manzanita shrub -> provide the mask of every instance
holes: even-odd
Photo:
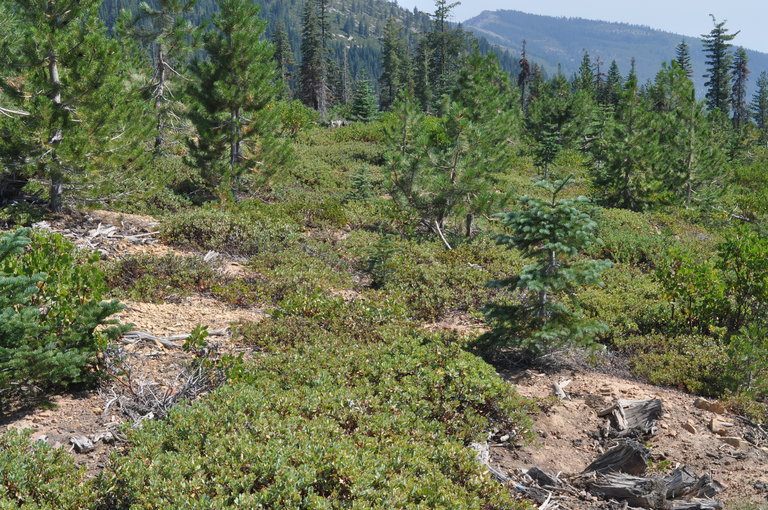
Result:
[[[19,386],[51,387],[90,382],[98,376],[97,355],[104,346],[124,330],[108,317],[121,310],[121,305],[116,301],[103,302],[102,298],[107,291],[102,272],[97,265],[98,255],[82,252],[61,236],[49,232],[22,229],[0,236],[0,393]]]
[[[521,397],[488,365],[447,338],[427,336],[365,302],[349,302],[312,295],[285,301],[271,319],[241,327],[242,341],[266,349],[255,362],[231,362],[228,384],[193,405],[173,409],[167,420],[148,423],[129,437],[132,448],[116,460],[105,481],[106,504],[113,508],[399,508],[504,509],[524,508],[504,486],[491,480],[467,444],[484,440],[494,428],[524,438],[530,426],[531,403]]]
[[[22,510],[59,509],[78,509],[95,508],[98,495],[93,485],[85,481],[85,469],[77,466],[72,456],[63,448],[52,447],[43,441],[32,442],[29,433],[10,430],[0,436],[0,508]]]

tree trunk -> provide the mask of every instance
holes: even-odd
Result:
[[[230,124],[230,170],[229,183],[233,197],[236,201],[237,189],[236,183],[238,178],[236,168],[241,159],[241,145],[242,143],[240,137],[240,108],[234,108],[231,113]]]
[[[466,214],[465,225],[465,236],[467,237],[471,237],[472,232],[472,228],[474,217],[475,216],[471,213]]]
[[[62,102],[61,97],[61,83],[58,68],[57,55],[51,50],[48,55],[49,82],[51,86],[52,92],[51,100],[56,106],[56,108],[60,108]],[[49,207],[52,212],[60,212],[62,208],[63,181],[62,176],[59,171],[52,172],[49,167],[50,178]],[[55,132],[50,138],[49,142],[52,146],[51,151],[51,160],[55,162],[57,161],[56,151],[55,147],[61,143],[63,136],[62,127],[58,127]]]
[[[163,105],[167,88],[167,72],[165,58],[165,53],[163,45],[159,43],[157,58],[157,87],[155,93],[155,101],[154,108],[157,119],[155,145],[154,146],[156,154],[165,143],[164,134],[165,129],[164,114],[162,110]]]

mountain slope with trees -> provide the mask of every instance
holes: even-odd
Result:
[[[585,51],[602,62],[602,71],[607,73],[611,62],[615,60],[624,74],[629,72],[632,60],[635,59],[635,71],[641,84],[654,77],[660,62],[667,61],[675,57],[675,49],[682,40],[689,45],[694,81],[699,92],[703,91],[705,62],[702,39],[656,30],[646,26],[573,18],[536,15],[514,10],[486,11],[464,22],[465,28],[514,53],[519,55],[523,40],[527,41],[528,58],[532,61],[539,63],[550,76],[556,73],[559,65],[564,75],[568,77],[577,72]],[[768,69],[768,54],[746,49],[754,77]],[[749,90],[754,93],[753,84]]]

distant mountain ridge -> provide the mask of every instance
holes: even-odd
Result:
[[[557,17],[530,14],[514,10],[494,11],[485,11],[463,23],[464,28],[519,56],[523,40],[527,41],[527,52],[529,60],[540,64],[549,75],[556,73],[559,63],[564,76],[569,77],[578,69],[585,50],[594,59],[599,58],[606,73],[612,60],[616,60],[622,73],[626,75],[629,71],[632,57],[636,58],[636,71],[641,83],[654,78],[662,63],[674,59],[676,46],[683,40],[689,43],[694,71],[694,80],[699,91],[703,93],[704,87],[705,59],[700,39],[654,29],[646,26],[575,18]],[[761,71],[768,70],[768,54],[747,49],[751,73],[749,82],[750,94]],[[738,27],[727,27],[733,32],[738,31]],[[738,37],[733,41],[738,47]]]

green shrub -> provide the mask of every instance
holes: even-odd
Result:
[[[433,321],[452,313],[478,313],[483,304],[494,297],[499,290],[487,287],[486,282],[523,267],[523,260],[518,253],[505,250],[483,237],[458,245],[451,251],[446,251],[438,241],[418,242],[392,238],[388,241],[378,241],[370,247],[362,250],[361,268],[370,272],[375,287],[379,288],[384,296],[405,303],[414,319]]]
[[[668,306],[661,287],[656,279],[634,266],[617,263],[602,274],[604,285],[587,288],[579,292],[579,300],[584,311],[607,325],[609,329],[601,338],[605,339],[617,338],[623,336],[650,333],[665,328],[669,319]]]
[[[670,336],[659,334],[636,336],[616,340],[617,347],[632,355],[630,363],[635,372],[655,384],[671,385],[695,393],[714,396],[721,396],[727,386],[726,376],[728,365],[728,357],[725,349],[718,339],[702,335]]]
[[[216,271],[199,257],[170,254],[160,256],[141,254],[130,256],[108,263],[105,270],[108,285],[118,296],[137,301],[157,303],[185,296],[191,293],[209,291],[220,279]]]
[[[617,263],[649,266],[653,267],[663,256],[670,243],[670,238],[664,235],[650,224],[645,215],[623,209],[597,208],[596,218],[598,225],[597,235],[604,242],[597,246],[590,252],[596,256],[605,257]]]
[[[386,328],[388,311],[374,309],[365,304],[317,297],[285,305],[275,317],[247,329],[259,345],[280,342],[294,346],[276,350],[252,364],[233,362],[229,384],[189,407],[173,409],[167,421],[148,423],[129,437],[133,447],[117,460],[108,480],[118,508],[220,508],[233,506],[287,508],[411,508],[495,509],[520,508],[505,487],[491,480],[466,446],[469,441],[482,440],[491,428],[526,436],[530,403],[518,397],[491,367],[461,349],[459,345],[438,337],[420,337],[404,330],[386,335],[386,342],[367,335],[369,342],[355,342],[356,334]]]
[[[103,274],[97,264],[99,256],[79,251],[68,241],[59,235],[41,231],[34,232],[29,240],[29,230],[21,230],[0,237],[0,390],[8,389],[11,385],[30,384],[41,386],[58,386],[92,381],[97,375],[97,355],[110,339],[114,338],[125,329],[120,327],[98,328],[105,324],[115,324],[107,318],[122,309],[117,301],[105,302],[100,301],[107,291]]]
[[[223,281],[213,287],[213,293],[228,302],[240,304],[264,302],[276,305],[283,300],[295,294],[306,295],[322,292],[330,293],[351,287],[352,282],[348,264],[321,244],[304,244],[278,252],[262,253],[252,258],[247,266],[252,274],[237,280]]]
[[[76,466],[74,459],[64,448],[53,448],[43,441],[32,442],[28,433],[22,433],[12,430],[0,435],[0,508],[5,509],[31,510],[48,509],[79,509],[94,508],[98,494],[92,484],[85,482],[85,470]]]
[[[269,251],[285,245],[296,238],[295,227],[288,222],[278,220],[257,210],[245,211],[234,211],[203,209],[196,209],[168,217],[161,224],[162,237],[168,244],[202,250],[210,250],[243,256],[252,256],[263,251]]]

